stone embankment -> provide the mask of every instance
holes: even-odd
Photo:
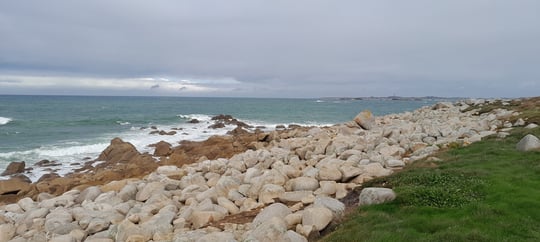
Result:
[[[249,149],[238,147],[244,143],[231,138],[223,145],[214,149],[228,149],[235,154],[227,158],[216,158],[214,152],[195,147],[180,149],[157,143],[156,155],[161,155],[160,161],[144,176],[113,181],[103,185],[87,185],[63,192],[59,197],[43,192],[0,207],[0,241],[235,241],[306,241],[313,238],[344,216],[345,206],[340,200],[353,189],[374,178],[389,175],[410,163],[427,157],[451,144],[467,145],[489,135],[503,136],[515,125],[505,121],[517,113],[502,109],[476,116],[473,111],[463,112],[472,102],[442,103],[411,112],[375,117],[368,111],[360,113],[353,121],[329,127],[297,128],[258,134],[249,144]],[[133,169],[127,161],[146,158],[120,139],[115,139],[100,158],[122,164],[122,168]],[[376,203],[391,199],[395,196],[392,191],[372,189],[364,192],[363,204]],[[197,162],[179,162],[191,152],[202,152]],[[527,124],[521,121],[517,125]]]

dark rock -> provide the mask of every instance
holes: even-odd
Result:
[[[161,130],[163,131],[159,131],[159,135],[174,135],[178,132],[175,131],[172,131],[168,132]]]
[[[151,126],[151,129],[157,130],[157,127],[155,126]]]
[[[287,128],[292,129],[301,128],[301,126],[296,124],[291,124],[287,126],[289,127]]]
[[[20,173],[24,172],[25,168],[25,162],[23,161],[19,162],[12,162],[9,164],[4,172],[0,174],[0,176],[5,176]]]
[[[157,134],[159,134],[160,131],[157,130],[149,132],[150,135]]]
[[[231,115],[227,115],[221,114],[216,116],[215,116],[211,118],[211,120],[218,121],[224,121],[224,122],[233,120],[233,117]]]
[[[241,135],[248,134],[249,132],[241,127],[239,126],[236,127],[236,128],[228,132],[227,133],[227,134],[232,135]]]
[[[283,125],[276,125],[275,129],[278,130],[284,130],[287,128]]]
[[[60,164],[55,161],[43,160],[40,161],[34,164],[35,166],[44,167],[59,166]]]
[[[187,122],[189,123],[196,124],[201,122],[197,119],[192,119],[189,121]]]
[[[223,123],[216,123],[214,124],[209,126],[208,128],[213,129],[224,128],[225,126],[225,124]]]

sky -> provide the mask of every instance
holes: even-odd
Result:
[[[21,0],[17,1],[0,1],[0,94],[189,96],[250,97],[327,97],[400,96],[487,97],[523,97],[540,95],[540,0],[460,0],[444,1],[422,0],[395,1],[383,0],[324,0],[230,0],[226,1],[188,0],[114,0],[73,1],[69,0]]]

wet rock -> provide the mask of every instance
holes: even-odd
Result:
[[[40,161],[34,164],[35,166],[44,167],[59,166],[60,164],[55,161],[43,160]]]
[[[4,172],[1,173],[0,176],[4,176],[11,175],[24,172],[25,168],[25,162],[23,161],[19,162],[11,162],[7,167]]]
[[[188,123],[195,124],[199,123],[201,122],[197,119],[190,119],[192,120],[188,121]]]

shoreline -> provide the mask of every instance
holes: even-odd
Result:
[[[248,132],[238,127],[228,136],[214,136],[203,142],[185,142],[176,148],[164,143],[158,144],[154,154],[161,158],[156,162],[151,154],[140,154],[134,146],[119,139],[112,140],[110,145],[100,156],[105,162],[62,177],[51,177],[13,193],[0,196],[8,205],[0,206],[0,217],[17,229],[17,238],[42,238],[48,234],[73,237],[74,230],[84,234],[83,238],[90,239],[106,238],[111,239],[173,239],[180,236],[190,238],[221,236],[238,240],[266,236],[261,230],[271,228],[285,229],[286,233],[277,235],[274,240],[286,238],[296,241],[315,236],[333,221],[341,217],[345,206],[339,200],[367,180],[388,175],[412,162],[429,157],[440,149],[456,144],[467,145],[489,135],[503,135],[516,125],[504,120],[517,115],[512,111],[497,110],[475,116],[472,111],[464,112],[470,105],[489,104],[485,101],[461,101],[454,103],[442,103],[408,112],[375,117],[369,112],[360,113],[352,122],[325,127],[299,127],[269,132]],[[74,209],[86,209],[84,203],[108,207],[87,216],[106,224],[98,228],[82,222],[81,218],[72,218],[65,223],[73,225],[69,232],[46,224],[57,210],[74,215]],[[259,210],[253,222],[233,225],[229,223],[220,228],[207,227],[214,222],[239,213]],[[46,209],[48,213],[37,218],[44,226],[22,228],[16,215],[26,216],[37,209]],[[148,206],[160,207],[155,214],[142,212]],[[269,214],[280,213],[285,221],[273,219]],[[161,226],[165,226],[165,231],[154,231]],[[328,221],[323,226],[316,221]],[[113,213],[116,217],[112,218],[105,213]],[[115,206],[123,206],[120,212]],[[125,231],[137,232],[131,235]],[[10,203],[22,198],[18,203]]]

